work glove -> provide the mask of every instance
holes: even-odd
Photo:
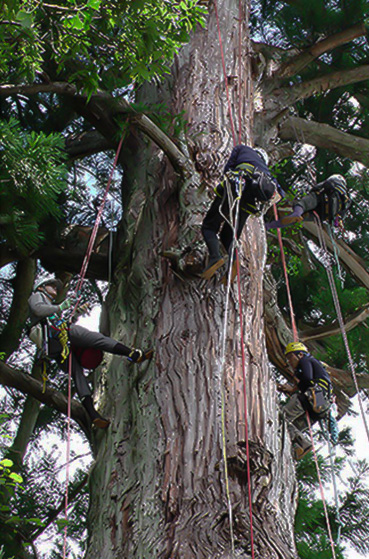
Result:
[[[75,304],[76,300],[76,299],[72,297],[68,297],[70,298],[65,299],[59,306],[60,311],[62,312],[68,309]]]
[[[134,363],[140,363],[146,360],[148,360],[152,358],[153,354],[153,350],[151,349],[147,351],[144,351],[140,349],[132,349],[132,350],[128,356],[128,360]]]

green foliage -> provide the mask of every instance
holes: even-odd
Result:
[[[368,501],[369,491],[367,484],[369,465],[364,459],[352,463],[348,457],[352,454],[354,442],[348,428],[340,433],[340,441],[338,447],[344,449],[345,455],[336,455],[333,461],[336,481],[341,478],[348,467],[352,468],[353,474],[347,478],[345,485],[340,484],[338,497],[339,507],[338,512],[330,494],[332,487],[332,476],[329,459],[318,454],[318,463],[323,485],[330,526],[334,542],[336,543],[340,527],[340,544],[335,546],[336,557],[343,559],[348,557],[345,545],[349,544],[362,553],[366,553],[369,548],[368,540],[369,532],[369,510]],[[303,559],[323,559],[331,557],[331,550],[323,504],[319,490],[319,483],[314,459],[311,453],[297,463],[296,469],[299,488],[299,499],[295,523],[295,534],[299,557]]]
[[[132,83],[158,78],[169,71],[169,63],[182,44],[188,41],[190,32],[197,23],[204,23],[205,9],[195,0],[168,1],[156,0],[145,1],[117,0],[109,2],[98,0],[80,0],[55,4],[41,4],[36,0],[7,0],[5,4],[0,27],[0,78],[12,81],[24,80],[32,83],[38,72],[46,71],[52,79],[67,79],[90,94],[98,87],[110,90],[126,86]]]
[[[41,229],[43,224],[50,218],[61,220],[62,212],[60,205],[60,197],[66,187],[66,167],[63,161],[63,141],[60,135],[52,134],[47,136],[43,133],[25,132],[15,119],[11,119],[8,123],[0,120],[0,180],[2,184],[0,195],[1,214],[0,219],[0,240],[7,241],[8,245],[25,253],[29,250],[37,247],[44,238],[44,234]]]

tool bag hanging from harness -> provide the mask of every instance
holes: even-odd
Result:
[[[325,418],[331,406],[331,388],[329,383],[324,379],[318,379],[314,384],[305,391],[304,395],[309,403],[313,412],[320,418]]]

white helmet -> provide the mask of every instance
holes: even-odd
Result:
[[[329,181],[334,182],[335,187],[341,194],[346,195],[347,191],[347,184],[346,180],[342,175],[338,174],[334,174],[329,177],[328,178]]]
[[[51,276],[47,276],[36,283],[34,287],[34,291],[36,291],[42,287],[46,286],[47,285],[54,285],[56,288],[58,292],[62,290],[63,284],[61,280],[53,277]]]
[[[269,163],[269,157],[267,153],[263,148],[259,147],[255,147],[254,150],[261,158],[265,163],[267,166]]]

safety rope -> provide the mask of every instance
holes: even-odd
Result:
[[[225,410],[224,375],[226,344],[228,324],[228,315],[232,278],[232,266],[228,264],[227,282],[223,323],[222,342],[222,346],[220,358],[220,383],[221,405],[221,422],[222,444],[222,450],[224,470],[224,478],[228,509],[229,528],[231,543],[231,548],[232,556],[234,556],[235,550],[233,522],[233,513],[231,497],[229,487],[229,481],[226,432]],[[233,240],[236,237],[235,232],[238,226],[240,202],[240,196],[233,197],[230,181],[226,177],[224,184],[227,197],[229,212],[228,217],[223,213],[220,206],[219,212],[229,225],[233,232]],[[233,242],[231,248],[231,254],[233,254]]]
[[[296,323],[294,310],[291,293],[288,275],[286,261],[284,251],[282,236],[280,229],[278,227],[277,232],[278,238],[283,269],[285,280],[287,295],[288,302],[290,314],[291,324],[293,334],[294,342],[298,342],[298,333]],[[276,205],[274,203],[273,207],[275,219],[278,220],[278,213]]]
[[[329,431],[327,427],[327,421],[325,421],[325,428],[324,430],[326,435],[326,439],[328,444],[328,448],[332,481],[334,498],[336,513],[336,519],[338,527],[336,542],[337,546],[340,542],[341,531],[342,523],[339,509],[338,492],[335,471],[333,456],[333,450],[331,441]]]
[[[335,551],[334,542],[331,529],[328,513],[321,477],[320,472],[313,436],[309,414],[306,410],[306,416],[309,429],[310,436],[312,444],[312,450],[316,467],[317,474],[319,485],[320,492],[323,505],[324,512],[327,528],[329,538],[332,552],[333,559],[336,559],[336,555]]]
[[[346,331],[340,305],[331,265],[329,259],[325,266],[329,284],[331,289],[332,295],[337,316],[349,363],[350,370],[358,397],[359,405],[367,437],[369,443],[369,430],[366,418],[363,404],[360,392],[354,365],[349,345]],[[314,212],[314,218],[317,226],[318,236],[321,247],[326,254],[328,254],[328,252],[324,237],[322,224],[320,218],[316,212]]]
[[[232,108],[229,91],[228,82],[228,78],[225,65],[225,61],[223,45],[221,35],[220,23],[219,18],[217,2],[218,1],[214,0],[214,5],[218,34],[219,44],[220,48],[222,65],[226,91],[227,100],[228,106],[228,110],[231,128],[233,140],[234,145],[236,145],[236,136],[233,118],[232,113]]]
[[[328,534],[332,551],[333,559],[336,559],[333,539],[325,500],[323,487],[322,485],[319,467],[314,442],[309,415],[306,410],[306,414],[314,458],[316,466],[320,489],[324,509],[327,526]],[[287,268],[283,246],[282,236],[280,231],[278,228],[278,237],[284,274],[285,277],[287,294],[290,312],[292,329],[295,343],[298,341],[298,334],[295,319],[293,304],[290,288]],[[274,205],[274,211],[275,219],[278,220],[278,214],[276,206]]]
[[[247,471],[249,498],[250,530],[250,538],[252,559],[254,559],[253,523],[252,512],[251,489],[251,475],[249,455],[249,450],[247,408],[246,372],[243,331],[242,308],[242,299],[240,293],[240,278],[239,261],[237,244],[238,242],[237,235],[240,205],[242,190],[239,183],[244,181],[239,176],[238,181],[239,191],[236,196],[236,200],[232,203],[230,184],[226,178],[226,184],[228,199],[229,219],[220,211],[223,218],[228,222],[232,229],[233,237],[229,259],[227,279],[225,312],[223,328],[223,334],[221,358],[221,371],[223,371],[225,358],[225,348],[229,299],[233,273],[233,258],[236,257],[239,295],[239,311],[241,334],[242,360],[244,393],[245,433],[246,445]],[[225,427],[225,408],[224,381],[221,388],[222,403],[222,437],[224,468],[229,514],[232,555],[234,557],[234,542],[233,519],[232,508],[229,491],[228,468],[227,463]],[[233,144],[236,145],[236,136],[226,70],[224,52],[222,41],[218,11],[217,0],[214,0],[214,6],[216,18],[223,73],[227,99],[229,116],[233,140]],[[242,135],[241,87],[242,79],[241,81],[242,69],[241,63],[242,37],[242,23],[243,19],[242,2],[243,1],[239,0],[238,31],[239,60],[238,63],[238,89],[239,93],[238,112],[239,128],[238,135],[239,143],[241,143]],[[236,205],[235,216],[233,225],[230,221],[232,219],[234,202]]]
[[[252,500],[251,489],[251,475],[250,460],[249,443],[248,422],[247,418],[248,412],[247,395],[246,384],[247,386],[246,369],[246,365],[243,330],[243,321],[242,302],[241,289],[240,270],[238,249],[236,244],[235,252],[236,250],[237,280],[238,288],[239,314],[241,338],[242,371],[243,375],[243,394],[244,402],[245,424],[245,440],[246,448],[247,470],[248,492],[250,527],[251,557],[254,559],[254,548],[253,525]]]
[[[337,275],[341,283],[342,290],[344,287],[344,278],[342,274],[342,272],[339,260],[339,251],[332,228],[329,223],[327,226],[333,249],[333,252],[337,268]]]
[[[76,311],[81,297],[81,290],[84,282],[96,237],[109,191],[115,169],[117,165],[124,137],[123,135],[119,142],[112,167],[104,194],[98,210],[94,226],[92,231],[79,276],[79,280],[76,287],[77,301],[72,311],[70,318],[71,319]],[[67,533],[68,511],[69,478],[70,450],[70,434],[71,412],[71,394],[72,372],[72,353],[69,351],[68,376],[68,397],[67,420],[67,438],[66,461],[66,478],[65,501],[65,527],[64,532],[63,559],[66,559],[67,547]]]

